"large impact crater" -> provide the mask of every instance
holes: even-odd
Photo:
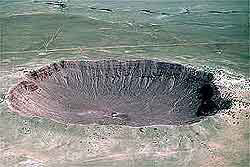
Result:
[[[75,124],[108,124],[125,125],[134,127],[158,125],[179,125],[188,124],[199,121],[207,116],[217,113],[223,105],[223,100],[213,81],[213,74],[202,71],[199,71],[192,68],[177,64],[148,60],[130,60],[126,61],[110,60],[100,60],[96,61],[63,61],[46,66],[38,70],[28,72],[20,83],[9,91],[8,100],[9,107],[15,112],[25,116],[36,116],[49,118],[59,122]]]

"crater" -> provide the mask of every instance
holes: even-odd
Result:
[[[217,113],[226,107],[231,107],[223,104],[229,101],[222,98],[216,86],[213,82],[213,75],[208,72],[197,70],[193,68],[178,64],[148,60],[129,60],[125,61],[111,60],[99,60],[97,61],[63,61],[45,66],[39,69],[25,73],[23,80],[14,87],[10,89],[7,100],[9,106],[11,110],[25,116],[32,116],[45,117],[58,122],[74,124],[93,124],[108,125],[110,124],[137,127],[157,125],[181,125],[190,124],[200,121],[206,117]]]

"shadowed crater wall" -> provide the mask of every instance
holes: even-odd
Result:
[[[225,100],[220,97],[220,94],[213,82],[213,74],[202,71],[199,71],[182,65],[148,60],[123,61],[111,60],[100,60],[98,61],[64,61],[46,66],[38,70],[27,73],[23,81],[9,91],[8,99],[8,103],[11,110],[25,116],[36,116],[49,118],[63,123],[82,124],[108,124],[125,125],[135,127],[157,125],[177,125],[188,124],[199,121],[206,116],[215,114],[225,106],[223,104]]]

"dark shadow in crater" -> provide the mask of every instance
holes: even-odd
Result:
[[[211,84],[205,84],[200,90],[201,105],[199,107],[197,113],[196,111],[196,116],[200,117],[203,116],[208,116],[216,114],[219,111],[225,109],[229,109],[232,105],[232,100],[228,99],[225,99],[221,98],[220,93],[216,87],[213,83],[209,83]]]
[[[230,107],[230,100],[222,99],[219,91],[213,81],[213,74],[202,71],[199,71],[192,68],[177,64],[147,60],[124,61],[110,60],[101,60],[97,61],[64,61],[46,66],[38,70],[27,73],[23,81],[9,91],[8,100],[9,107],[14,111],[26,116],[35,116],[44,117],[65,123],[78,124],[108,124],[123,125],[135,127],[158,125],[178,125],[189,124],[197,122],[222,110]]]

